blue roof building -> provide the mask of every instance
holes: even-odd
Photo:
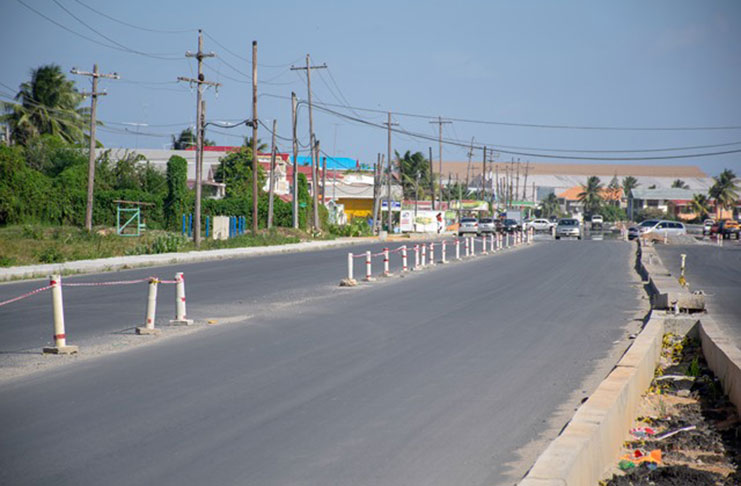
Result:
[[[373,166],[369,164],[359,162],[358,160],[347,157],[338,157],[322,156],[320,159],[320,163],[319,167],[321,168],[324,160],[326,157],[326,165],[328,170],[355,170],[359,169],[368,170],[372,170]],[[298,156],[298,166],[311,166],[311,156]],[[291,156],[291,163],[293,163],[293,157]]]

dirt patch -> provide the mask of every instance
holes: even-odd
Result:
[[[724,394],[720,383],[707,366],[698,341],[668,334],[664,338],[662,354],[654,381],[642,401],[639,415],[630,432],[632,439],[625,443],[622,457],[611,479],[600,483],[606,486],[665,486],[684,485],[741,486],[741,475],[738,466],[741,461],[741,423],[734,407]]]

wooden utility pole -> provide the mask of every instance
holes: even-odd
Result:
[[[195,186],[196,196],[193,227],[193,234],[195,246],[200,248],[201,238],[201,207],[202,185],[202,157],[203,135],[202,95],[203,93],[203,85],[217,87],[221,84],[214,82],[206,81],[203,72],[203,58],[215,57],[214,53],[207,53],[203,52],[203,41],[202,32],[199,28],[198,33],[198,51],[194,53],[187,51],[185,57],[196,57],[198,65],[198,74],[197,79],[182,77],[176,78],[180,81],[184,81],[197,85],[196,144],[196,182]]]
[[[107,95],[105,92],[98,92],[98,78],[120,79],[117,73],[109,74],[105,74],[99,73],[97,64],[94,63],[93,72],[78,71],[77,69],[73,68],[70,73],[74,74],[88,76],[92,77],[92,92],[88,93],[80,93],[84,96],[91,96],[91,116],[90,133],[89,156],[87,197],[85,221],[85,228],[88,232],[92,230],[92,221],[95,169],[96,122],[97,106],[97,97]],[[10,139],[8,135],[8,145]]]
[[[374,232],[379,231],[381,226],[380,222],[381,214],[381,203],[383,188],[383,177],[384,155],[378,153],[377,173],[374,188],[378,188],[373,192],[375,193],[374,206]]]
[[[322,158],[322,204],[326,206],[326,156]]]
[[[458,190],[458,205],[457,209],[458,217],[458,223],[460,224],[461,215],[462,203],[462,189],[460,185],[459,180],[458,173],[456,173],[456,183]]]
[[[466,181],[467,191],[468,189],[470,180],[471,166],[472,161],[473,149],[474,137],[472,137],[470,148],[468,154],[468,161],[467,168]]]
[[[398,123],[392,123],[391,118],[391,112],[388,112],[386,126],[387,124],[387,152],[388,162],[387,185],[387,207],[388,211],[387,220],[387,229],[389,234],[392,234],[392,204],[391,189],[392,169],[391,146],[391,138],[392,126],[398,125]]]
[[[520,186],[520,168],[521,164],[518,158],[516,169],[516,175],[515,196],[515,200],[520,200],[520,192],[519,194]]]
[[[312,164],[313,212],[313,220],[312,225],[314,230],[320,229],[319,225],[318,210],[318,199],[317,195],[318,183],[317,173],[318,155],[315,147],[319,145],[315,140],[315,136],[313,128],[312,100],[311,83],[311,69],[327,69],[326,63],[319,66],[311,66],[309,54],[306,54],[306,67],[291,67],[290,70],[306,70],[307,76],[308,107],[309,117],[309,133]]]
[[[529,166],[530,164],[528,160],[527,162],[524,171],[523,192],[523,200],[527,200],[527,182],[529,170]]]
[[[293,156],[293,173],[292,177],[293,197],[293,228],[296,229],[299,227],[298,182],[298,166],[297,161],[298,153],[297,130],[297,101],[295,93],[291,92],[292,108],[292,134]]]
[[[444,124],[452,124],[452,121],[443,120],[441,116],[438,116],[438,121],[431,121],[428,123],[438,124],[439,132],[439,176],[441,182],[442,180],[442,128]],[[433,178],[434,180],[434,173]]]
[[[268,229],[272,228],[273,219],[274,199],[275,169],[276,171],[276,142],[277,120],[273,120],[271,151],[269,190],[269,197],[268,212],[267,227]]]
[[[432,155],[432,147],[429,147],[429,152],[430,174],[430,181],[432,197],[432,210],[436,210],[435,198],[436,200],[435,187],[435,182],[433,162]],[[442,202],[442,171],[440,174],[440,199]]]
[[[253,181],[252,188],[252,233],[254,237],[257,233],[258,225],[258,139],[257,89],[258,78],[257,75],[257,41],[252,41],[252,111],[253,115],[252,124],[253,133],[252,138],[252,177]]]
[[[485,145],[483,148],[482,168],[481,191],[481,199],[486,201],[485,192],[486,170],[487,147]]]

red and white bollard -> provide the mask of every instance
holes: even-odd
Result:
[[[470,244],[469,239],[470,239],[467,235],[464,239],[465,249],[465,253],[464,251],[465,257],[469,257],[470,256],[470,252],[469,245]]]
[[[443,264],[447,263],[446,258],[446,242],[444,239],[441,244],[441,263]]]
[[[62,284],[61,275],[50,275],[50,282],[52,294],[53,312],[54,338],[55,345],[51,347],[43,347],[43,354],[76,354],[79,350],[78,346],[67,345],[66,340],[63,305]]]
[[[153,276],[149,281],[149,286],[145,325],[136,328],[136,334],[141,335],[159,334],[160,330],[155,328],[156,305],[157,297],[157,291],[159,280]]]
[[[407,246],[403,245],[401,250],[402,262],[402,272],[406,272],[408,271],[407,258]]]
[[[366,274],[365,281],[373,281],[372,274],[372,255],[370,250],[366,252]]]
[[[420,253],[419,244],[415,244],[414,248],[415,256],[415,265],[414,270],[419,270],[420,266]]]
[[[435,247],[434,242],[431,242],[429,246],[430,248],[430,255],[429,259],[430,265],[435,265]]]
[[[495,245],[496,236],[493,232],[490,238],[490,250],[493,254],[496,250]]]
[[[384,267],[383,276],[387,277],[391,275],[389,269],[389,249],[384,247],[383,251],[384,263]]]
[[[176,315],[175,319],[170,321],[171,324],[182,325],[189,325],[193,324],[193,319],[187,319],[186,312],[186,304],[185,289],[184,276],[182,272],[178,272],[175,276],[176,284]]]
[[[455,241],[455,254],[456,260],[460,260],[460,241],[461,240],[457,239]]]
[[[475,241],[476,241],[475,237],[470,237],[471,243],[471,255],[472,257],[475,256]]]
[[[487,248],[487,239],[486,235],[482,235],[482,254],[484,254],[484,255],[488,253]]]
[[[422,243],[421,248],[421,266],[424,267],[426,266],[427,254],[427,245]]]

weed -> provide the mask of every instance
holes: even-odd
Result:
[[[38,227],[29,225],[25,225],[22,229],[22,233],[21,234],[23,238],[35,240],[42,240],[44,236],[42,230]]]
[[[695,377],[699,377],[700,376],[700,372],[699,357],[696,356],[691,362],[688,370],[687,371],[687,376]]]
[[[50,246],[38,253],[38,260],[42,263],[58,263],[64,261],[64,256],[58,248],[54,246]]]
[[[0,267],[7,267],[14,266],[16,263],[16,259],[12,257],[0,256]]]

